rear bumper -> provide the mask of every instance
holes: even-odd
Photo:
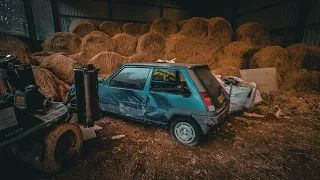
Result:
[[[192,114],[192,117],[197,121],[201,128],[204,134],[208,134],[212,129],[213,127],[223,120],[229,109],[230,105],[226,106],[218,113],[220,114],[214,114],[214,112],[208,112],[207,115],[202,115]]]

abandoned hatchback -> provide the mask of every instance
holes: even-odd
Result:
[[[110,112],[130,117],[136,120],[169,125],[172,136],[176,141],[188,146],[193,146],[199,143],[204,134],[208,134],[214,125],[218,124],[219,121],[223,119],[229,108],[229,95],[211,73],[206,65],[158,63],[136,63],[132,64],[126,64],[122,66],[104,82],[99,84],[99,100],[101,111]]]

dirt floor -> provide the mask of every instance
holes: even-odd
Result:
[[[114,117],[103,118],[96,123],[103,128],[100,133],[100,137],[85,143],[81,159],[73,166],[54,176],[43,178],[28,171],[27,176],[33,179],[53,179],[57,180],[102,179],[250,179],[320,179],[320,115],[314,107],[320,108],[320,95],[299,94],[295,96],[302,103],[288,104],[284,97],[272,100],[281,102],[279,106],[285,111],[280,118],[276,118],[271,112],[274,103],[266,103],[238,114],[227,117],[226,122],[216,128],[198,147],[187,147],[174,142],[165,127],[144,124]],[[303,112],[298,109],[307,103],[309,109]],[[125,135],[124,138],[114,140],[110,138],[116,135]],[[311,98],[314,103],[309,102]]]

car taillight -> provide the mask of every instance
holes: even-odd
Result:
[[[206,107],[206,110],[211,111],[215,111],[215,108],[213,104],[212,105],[212,101],[211,99],[207,94],[206,92],[200,92],[200,94],[204,103]]]

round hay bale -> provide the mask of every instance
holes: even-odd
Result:
[[[183,27],[180,32],[182,35],[194,37],[202,37],[207,36],[208,32],[208,28],[209,20],[205,18],[197,17],[196,17],[189,19],[183,26]]]
[[[99,29],[108,35],[109,37],[113,37],[114,35],[119,34],[121,33],[121,29],[119,25],[117,23],[109,21],[104,21],[106,22],[101,23],[99,27]]]
[[[177,25],[178,32],[180,32],[185,24],[189,21],[187,20],[182,20],[184,21],[180,21]]]
[[[192,38],[181,35],[179,36],[177,36],[167,39],[165,46],[165,59],[170,59],[177,58],[177,62],[181,61],[182,62],[187,62],[187,59],[193,55],[196,54],[195,46],[196,42]]]
[[[269,46],[267,47],[262,49],[258,52],[254,54],[250,62],[250,68],[260,68],[275,67],[277,71],[277,81],[280,82],[285,74],[289,69],[290,68],[289,63],[289,55],[287,50],[279,46]]]
[[[310,90],[314,90],[320,92],[320,72],[318,71],[309,71],[306,69],[299,69],[299,70],[288,73],[286,75],[283,82],[280,85],[280,89],[287,90],[303,91]]]
[[[213,66],[217,66],[217,63],[223,59],[229,58],[233,58],[234,59],[239,58],[244,59],[246,64],[243,68],[247,68],[249,66],[250,62],[250,60],[254,54],[260,50],[260,48],[254,48],[250,45],[241,41],[235,41],[221,48],[217,51],[215,59],[210,66],[215,67]],[[239,68],[241,67],[236,66]]]
[[[49,71],[45,69],[38,67],[33,66],[32,68],[36,83],[40,88],[39,89],[40,93],[41,93],[46,97],[51,99],[54,101],[61,101],[65,100],[66,96],[66,95],[69,91],[70,87],[67,84],[60,80],[56,77]]]
[[[83,64],[87,64],[90,59],[101,52],[108,51],[110,51],[111,52],[115,50],[115,44],[113,40],[106,34],[102,32],[97,32],[95,31],[83,37],[81,47],[81,53],[77,55],[78,57],[74,58],[78,61],[82,62]]]
[[[220,47],[224,46],[228,44],[232,41],[233,32],[231,24],[226,20],[225,19],[220,17],[215,17],[217,18],[213,18],[209,19],[208,32],[208,36],[210,36],[216,44]]]
[[[217,62],[215,67],[209,67],[212,68],[219,68],[227,66],[231,66],[235,67],[239,69],[245,69],[247,68],[247,64],[245,60],[245,59],[238,57],[227,57],[222,59],[221,59]]]
[[[122,28],[123,33],[130,34],[128,35],[136,36],[140,35],[141,31],[141,25],[139,24],[131,23],[127,23],[123,25]]]
[[[184,62],[202,64],[210,64],[210,62],[214,60],[215,54],[218,48],[209,38],[196,38],[188,37],[181,35],[171,38],[167,39],[166,44],[165,52],[165,56],[163,56],[167,59],[170,59],[177,58],[177,62]]]
[[[43,51],[48,51],[57,53],[58,52],[63,52],[70,55],[74,54],[80,51],[81,41],[75,34],[68,32],[58,32],[51,35],[42,43]]]
[[[288,51],[290,59],[291,64],[294,69],[303,68],[310,70],[320,70],[320,48],[316,46],[304,44],[294,44],[289,46],[285,49]]]
[[[159,54],[164,50],[165,44],[165,39],[161,34],[157,33],[148,33],[144,35],[140,37],[139,37],[137,46],[136,50],[139,54],[139,52],[147,51],[152,53]]]
[[[235,37],[237,41],[242,41],[247,43],[255,47],[264,47],[270,45],[270,36],[268,31],[263,25],[256,23],[246,23],[237,28],[236,32],[235,33]]]
[[[137,39],[133,36],[126,34],[116,34],[112,39],[114,40],[115,44],[115,51],[119,54],[125,56],[129,56],[133,54],[134,54],[137,44]]]
[[[102,52],[93,57],[89,62],[89,64],[93,64],[95,67],[100,69],[100,73],[103,74],[111,74],[123,64],[126,63],[129,59],[126,57],[125,57],[113,52],[109,52],[105,51],[106,52]]]
[[[13,54],[17,55],[19,61],[24,64],[33,64],[37,62],[33,62],[29,57],[29,54],[28,49],[26,44],[19,40],[15,37],[5,33],[1,33],[0,31],[0,54],[4,55]]]
[[[177,33],[178,31],[177,27],[173,20],[170,18],[162,17],[164,18],[160,18],[154,21],[153,22],[150,29],[150,32],[157,32],[164,36],[164,37],[168,37],[169,35]]]
[[[39,65],[43,62],[45,58],[52,55],[53,54],[55,53],[46,51],[44,52],[38,52],[32,53],[30,58],[35,62],[38,62],[35,64]]]
[[[141,25],[141,29],[140,34],[145,34],[149,32],[150,30],[151,24],[149,23],[147,24],[143,24]]]
[[[93,31],[97,30],[96,26],[92,21],[85,19],[74,19],[70,25],[69,30],[71,32],[80,38],[81,38],[90,33]]]
[[[148,52],[140,52],[138,53],[133,55],[129,57],[128,63],[144,62],[156,62],[158,59],[159,58],[158,55]]]
[[[219,68],[215,70],[212,70],[212,73],[217,74],[215,75],[229,76],[241,77],[240,73],[240,69],[239,69],[235,67],[229,66],[226,66]]]
[[[65,54],[61,53],[56,53],[58,54],[54,54],[46,58],[45,59],[41,64],[39,67],[44,68],[50,71],[57,77],[66,83],[70,85],[74,83],[74,74],[73,69],[82,67],[82,65],[81,63],[76,61],[69,57]]]

